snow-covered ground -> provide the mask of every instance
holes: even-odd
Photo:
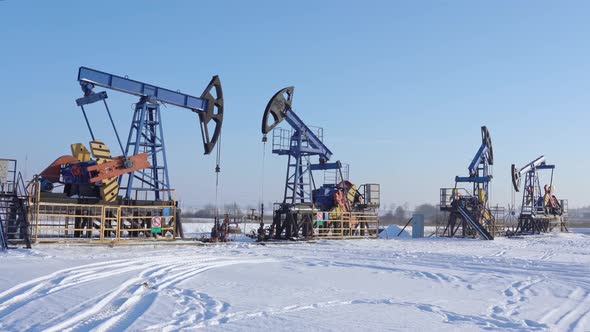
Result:
[[[31,250],[13,250],[0,254],[0,331],[122,331],[177,331],[198,329],[240,331],[318,331],[445,330],[590,331],[590,235],[571,233],[512,238],[499,238],[493,241],[436,238],[414,239],[342,240],[266,245],[243,242],[205,246],[176,244],[129,246],[37,245]]]

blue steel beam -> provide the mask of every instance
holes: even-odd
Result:
[[[223,117],[223,95],[219,78],[214,76],[200,97],[190,95],[85,67],[79,67],[78,80],[84,93],[83,97],[76,100],[77,105],[81,107],[92,137],[93,135],[84,107],[88,104],[103,101],[118,140],[122,150],[123,148],[106,102],[107,92],[93,92],[94,87],[106,88],[139,97],[139,101],[136,105],[126,147],[123,152],[124,156],[135,155],[141,152],[148,152],[151,159],[151,165],[148,169],[134,172],[127,174],[127,187],[120,187],[126,190],[126,198],[131,198],[131,191],[146,190],[145,185],[149,186],[148,191],[153,191],[155,200],[161,200],[160,191],[170,189],[162,122],[160,111],[160,104],[169,104],[198,113],[205,153],[209,155],[220,136]],[[141,187],[133,186],[134,179],[140,179]],[[211,134],[209,125],[212,120],[215,126]],[[120,185],[122,181],[122,175],[119,180]]]
[[[316,164],[312,164],[308,167],[311,171],[320,170],[326,170],[341,169],[342,167],[342,165],[340,161],[335,161],[337,162],[331,163]]]
[[[472,183],[476,185],[482,184],[487,194],[487,187],[492,178],[489,167],[492,163],[493,153],[491,145],[491,139],[487,129],[484,125],[482,128],[482,143],[468,167],[469,175],[468,177],[460,176],[455,176],[455,182]]]
[[[545,157],[541,156],[527,164],[520,169],[518,169],[513,163],[511,167],[512,177],[512,181],[515,191],[518,192],[520,185],[520,180],[522,177],[524,175],[536,177],[537,170],[549,169],[553,170],[555,167],[555,165],[546,164]]]
[[[85,67],[80,67],[78,75],[78,81],[106,88],[142,97],[152,97],[159,101],[180,107],[190,109],[196,111],[203,111],[207,110],[207,100],[186,94],[149,84],[114,75]],[[89,102],[101,100],[101,98],[97,98]]]
[[[456,182],[460,182],[479,183],[487,183],[491,181],[492,177],[491,175],[487,175],[489,176],[473,177],[462,177],[456,176],[455,181]]]
[[[308,150],[304,152],[317,153],[320,157],[321,160],[325,161],[329,160],[332,155],[332,153],[329,149],[314,133],[297,115],[288,105],[284,112],[285,116],[285,120],[298,132],[306,138],[310,145],[314,150],[301,148],[301,151]]]
[[[473,159],[468,168],[470,174],[472,175],[477,174],[477,169],[478,167],[481,163],[488,150],[488,148],[485,144],[485,143],[480,146],[480,147]]]
[[[545,156],[541,156],[536,159],[522,167],[518,172],[521,176],[530,171],[540,167],[544,165],[546,165]]]
[[[291,139],[301,139],[307,142],[309,146],[298,145],[298,149],[297,153],[303,152],[318,155],[322,163],[330,159],[332,153],[327,147],[303,121],[299,117],[291,108],[294,91],[294,87],[288,87],[280,90],[274,95],[266,106],[262,121],[262,132],[265,136],[269,132],[285,119],[295,131]],[[269,125],[268,121],[272,115],[273,123]],[[283,151],[276,151],[284,155]]]

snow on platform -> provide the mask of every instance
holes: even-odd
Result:
[[[204,247],[175,245],[114,246],[37,245],[31,250],[13,250],[0,254],[0,331],[188,331],[198,329],[232,331],[312,331],[456,330],[529,331],[590,331],[590,235],[569,233],[481,241],[469,239],[427,238],[399,241],[375,240],[321,240],[314,243],[296,243],[285,245],[259,245],[251,243],[234,243]]]

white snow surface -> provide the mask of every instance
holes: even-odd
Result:
[[[390,224],[392,225],[387,226],[384,230],[379,233],[379,238],[386,239],[411,238],[412,237],[410,233],[412,229],[407,227],[405,229],[402,227],[394,224]]]
[[[468,331],[479,330],[506,331],[590,331],[590,235],[568,233],[512,238],[498,238],[494,241],[436,238],[385,240],[321,240],[316,242],[259,245],[246,242],[201,246],[188,244],[94,246],[59,244],[35,245],[32,250],[20,249],[0,253],[0,331],[190,331],[199,329],[237,331],[376,331],[394,330]]]

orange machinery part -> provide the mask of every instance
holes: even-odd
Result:
[[[52,182],[59,182],[61,166],[66,164],[70,164],[77,163],[78,159],[70,155],[65,155],[58,158],[39,174],[39,176],[44,178]]]
[[[111,161],[106,162],[99,164],[87,167],[88,172],[95,172],[98,174],[90,179],[90,182],[95,182],[125,174],[138,170],[146,168],[150,166],[150,164],[147,160],[148,154],[146,153],[136,155],[126,158],[132,162],[132,168],[125,168],[124,165],[125,161],[125,157],[121,156],[115,158]]]

